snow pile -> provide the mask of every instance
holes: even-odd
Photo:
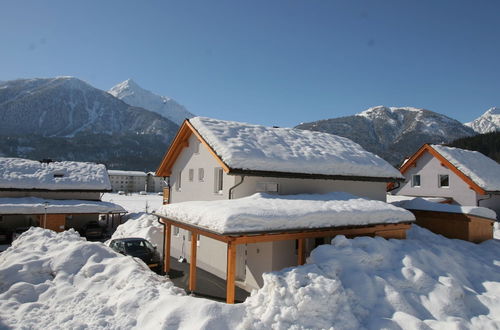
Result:
[[[391,202],[393,205],[407,209],[414,210],[435,211],[439,212],[458,213],[473,215],[482,217],[494,220],[496,220],[496,212],[488,208],[482,207],[468,206],[464,206],[438,203],[429,201],[425,199],[415,197],[415,198]]]
[[[105,166],[101,164],[67,161],[44,163],[27,159],[15,158],[8,158],[0,157],[0,188],[31,189],[65,190],[111,190],[111,186]]]
[[[247,314],[242,324],[243,328],[263,329],[276,328],[318,328],[355,329],[365,328],[376,329],[384,328],[393,329],[452,329],[499,329],[500,322],[500,241],[491,240],[478,245],[460,240],[450,240],[413,225],[406,240],[387,240],[380,238],[361,237],[350,240],[340,235],[332,240],[332,245],[323,245],[314,250],[306,265],[264,275],[264,287],[246,300]]]
[[[0,255],[0,327],[22,328],[99,329],[107,328],[118,329],[202,328],[225,329],[235,329],[235,321],[242,317],[241,306],[228,306],[203,299],[197,299],[184,295],[183,290],[177,288],[167,279],[155,274],[140,260],[118,254],[101,243],[87,242],[72,230],[57,234],[51,231],[38,228],[32,228],[15,241],[12,247]]]
[[[126,213],[125,209],[114,203],[97,201],[77,200],[60,200],[44,199],[32,197],[24,197],[22,198],[0,198],[0,214],[54,214],[69,213],[73,214],[96,213]]]
[[[121,238],[134,237],[139,237],[147,240],[157,247],[159,253],[163,255],[163,226],[158,221],[158,217],[150,214],[142,213],[132,214],[128,216],[128,220],[124,223],[118,226],[116,230],[113,234],[110,240]]]
[[[459,170],[468,177],[475,183],[483,189],[487,191],[500,191],[500,164],[479,152],[457,148],[441,146],[442,145],[432,145],[431,147],[438,152]]]
[[[381,178],[402,178],[402,174],[381,158],[365,150],[361,146],[346,138],[326,133],[287,128],[275,128],[236,122],[219,120],[202,117],[194,117],[190,122],[227,165],[233,169],[269,171],[296,173],[329,175],[374,177]]]
[[[358,226],[372,224],[406,222],[416,220],[411,212],[380,201],[364,199],[347,193],[339,192],[333,192],[328,194],[318,195],[307,194],[291,195],[271,195],[263,193],[257,193],[248,197],[237,199],[213,201],[193,201],[177,203],[162,206],[157,213],[171,219],[203,227],[221,233],[249,232],[256,231],[349,226]]]

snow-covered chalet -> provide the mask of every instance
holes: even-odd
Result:
[[[500,164],[479,152],[446,146],[425,144],[401,166],[400,171],[405,177],[405,181],[400,186],[389,184],[394,194],[421,197],[442,197],[450,199],[450,203],[465,206],[477,206],[489,208],[496,212],[498,221],[500,213]]]
[[[113,220],[119,221],[118,215],[126,212],[122,207],[113,203],[101,202],[101,194],[111,191],[111,186],[105,166],[101,164],[67,161],[56,162],[49,160],[39,161],[17,158],[0,157],[0,230],[10,232],[15,229],[21,227],[39,226],[56,231],[62,231],[66,228],[81,229],[88,221],[97,221],[100,217],[108,220],[108,225],[112,225]]]
[[[295,129],[270,127],[201,117],[184,121],[155,174],[169,179],[170,186],[164,189],[165,209],[158,214],[173,227],[166,235],[168,243],[165,252],[176,258],[194,255],[198,260],[198,266],[220,277],[235,280],[237,285],[247,290],[258,288],[262,283],[262,273],[294,265],[303,261],[301,250],[308,251],[335,235],[334,225],[346,227],[353,225],[368,227],[357,233],[389,237],[404,238],[405,230],[397,224],[386,224],[415,220],[410,212],[392,209],[386,202],[386,187],[389,182],[396,182],[403,179],[401,173],[384,160],[369,152],[349,139],[325,133]],[[287,211],[290,221],[297,218],[302,202],[305,210],[295,226],[288,222]],[[317,208],[324,208],[321,221],[314,225],[307,224],[318,218]],[[379,228],[376,221],[364,221],[369,218],[376,219],[378,211],[380,222],[387,223]],[[328,203],[330,198],[338,199],[336,206]],[[374,209],[369,209],[370,202],[378,203]],[[344,218],[339,217],[337,225],[335,215],[342,213]],[[303,194],[296,198],[291,195]],[[348,235],[356,233],[344,231]],[[228,293],[232,289],[228,283]],[[336,192],[340,195],[329,195]]]

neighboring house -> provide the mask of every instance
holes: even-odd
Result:
[[[113,221],[121,213],[126,213],[120,205],[100,201],[102,193],[111,191],[111,187],[105,166],[100,164],[67,161],[59,162],[53,162],[49,160],[39,161],[17,158],[6,158],[0,157],[0,230],[11,231],[19,227],[39,226],[57,231],[61,231],[67,228],[81,229],[90,221],[96,221],[103,218]]]
[[[396,189],[397,185],[390,184],[389,187],[393,194],[423,197],[443,197],[452,199],[452,203],[464,206],[478,206],[490,208],[496,212],[498,221],[500,214],[500,164],[484,155],[478,152],[438,145],[431,145],[425,144],[401,166],[400,171],[405,177],[405,181]]]
[[[403,178],[399,172],[383,159],[367,151],[349,139],[325,133],[285,128],[277,128],[199,117],[195,117],[183,123],[157,171],[158,176],[169,177],[170,189],[166,189],[164,199],[168,204],[189,201],[213,201],[245,197],[260,192],[282,195],[303,194],[319,194],[331,192],[346,192],[355,195],[385,202],[387,182],[395,182]],[[252,244],[247,250],[247,245],[239,245],[236,254],[237,263],[236,278],[240,286],[248,290],[259,287],[262,283],[261,272],[296,265],[296,240]],[[220,277],[225,278],[227,249],[225,244],[202,235],[198,242],[198,266]],[[174,226],[171,238],[172,246],[171,255],[175,257],[187,257],[192,233]],[[307,242],[309,250],[322,242],[313,239]],[[257,254],[266,259],[249,267]]]
[[[137,171],[108,170],[108,172],[113,192],[123,191],[127,193],[135,192],[146,191],[147,181],[148,176],[145,172]]]
[[[147,192],[159,192],[163,191],[164,188],[168,186],[166,178],[156,176],[155,172],[148,172],[147,175]]]

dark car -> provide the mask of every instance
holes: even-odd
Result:
[[[97,221],[89,221],[83,229],[82,234],[87,238],[94,239],[98,239],[102,238],[104,231],[103,227],[101,227]]]
[[[119,253],[132,256],[140,259],[146,263],[149,267],[159,273],[161,270],[161,258],[159,253],[156,248],[150,242],[145,239],[141,238],[123,238],[112,240],[109,245],[112,249]]]

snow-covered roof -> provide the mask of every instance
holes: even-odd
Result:
[[[140,171],[133,171],[115,170],[108,170],[108,174],[110,175],[117,176],[135,176],[144,177],[148,175],[144,172]]]
[[[175,221],[182,222],[201,227],[223,234],[229,233],[303,229],[349,226],[357,226],[373,224],[406,222],[416,220],[411,212],[380,201],[366,199],[343,192],[333,192],[326,194],[274,195],[259,193],[244,198],[228,200],[210,201],[195,201],[176,203],[162,206],[157,213]]]
[[[361,146],[346,138],[326,133],[287,128],[278,128],[200,117],[196,117],[188,120],[226,165],[231,169],[323,175],[371,177],[382,178],[403,178],[401,173],[381,158],[365,150]]]
[[[24,197],[22,198],[0,198],[0,214],[4,215],[9,214],[83,214],[106,213],[126,213],[125,209],[119,205],[109,202],[78,200],[60,200],[44,199],[32,197]]]
[[[404,196],[406,197],[404,199],[400,199],[394,198],[391,204],[402,208],[414,210],[433,211],[451,213],[458,213],[478,216],[483,217],[489,219],[496,220],[496,212],[488,208],[483,207],[469,206],[465,206],[446,204],[431,201],[425,198]]]
[[[0,157],[0,189],[32,189],[55,190],[83,190],[104,191],[111,190],[111,186],[105,165],[83,162],[65,161],[45,163],[37,161],[19,158],[10,158]]]
[[[431,145],[431,147],[480,187],[486,191],[500,191],[500,164],[479,152],[439,145]]]

